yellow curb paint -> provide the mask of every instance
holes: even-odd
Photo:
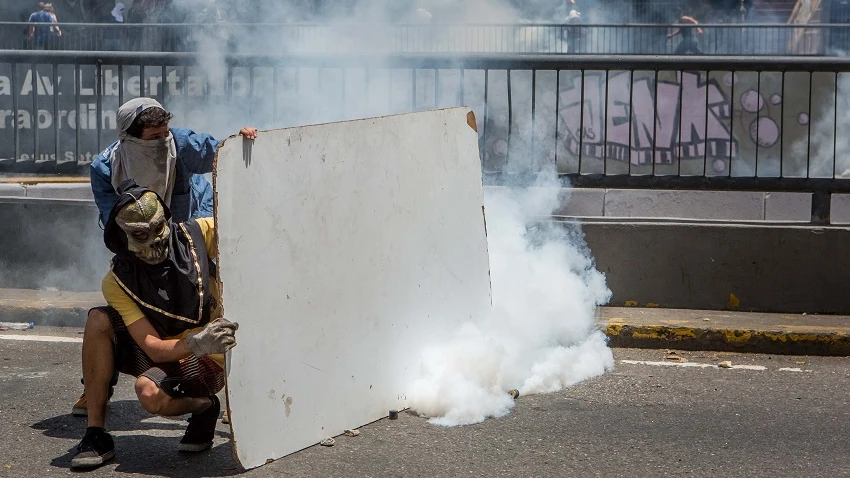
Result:
[[[669,339],[673,340],[694,339],[697,337],[697,333],[695,329],[689,328],[675,328],[660,326],[642,326],[634,328],[636,330],[632,333],[631,337],[635,339]]]
[[[753,339],[754,335],[752,331],[744,330],[718,330],[725,338],[727,342],[732,343],[745,343]]]
[[[777,341],[786,342],[818,342],[828,344],[835,344],[843,341],[847,339],[847,335],[838,333],[834,334],[792,333],[762,332],[762,335],[766,338]]]
[[[732,293],[729,294],[729,299],[727,303],[727,307],[732,308],[738,308],[740,305],[740,300]]]
[[[674,342],[682,340],[697,339],[699,334],[706,332],[710,332],[722,335],[727,343],[741,345],[760,338],[775,342],[788,343],[818,343],[828,345],[840,345],[847,341],[850,336],[844,333],[802,333],[780,332],[746,330],[724,329],[701,329],[686,327],[647,326],[635,326],[629,338],[640,340],[661,340]],[[626,325],[618,323],[609,323],[606,328],[606,335],[613,337],[617,337],[623,334],[623,330]]]
[[[660,306],[660,304],[656,303],[647,303],[646,306],[648,308],[659,308]]]
[[[633,307],[638,306],[638,302],[636,301],[628,300],[630,301],[625,301],[624,306],[627,307]]]
[[[619,336],[619,335],[622,330],[622,325],[618,324],[609,324],[606,329],[606,334],[609,336]]]

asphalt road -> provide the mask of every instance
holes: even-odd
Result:
[[[615,371],[558,393],[520,397],[511,415],[464,428],[440,428],[406,412],[396,421],[383,420],[364,427],[359,437],[338,437],[334,448],[316,446],[246,473],[233,461],[227,426],[221,425],[213,450],[197,456],[180,455],[175,449],[186,422],[149,416],[134,400],[130,379],[123,375],[110,407],[109,428],[115,434],[117,460],[88,474],[94,477],[133,475],[189,478],[240,475],[251,477],[442,477],[465,476],[556,477],[580,476],[629,477],[687,476],[721,477],[850,477],[850,411],[848,393],[850,358],[803,357],[682,352],[685,362],[666,361],[664,350],[617,349]],[[79,343],[53,343],[0,340],[0,476],[35,476],[81,475],[68,470],[72,451],[84,431],[85,421],[68,413],[79,392]],[[713,366],[723,360],[750,367],[726,369]],[[704,367],[682,364],[710,364]]]

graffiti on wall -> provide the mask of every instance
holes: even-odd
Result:
[[[813,75],[810,86],[808,74],[787,73],[783,84],[782,74],[777,72],[710,72],[658,72],[635,72],[633,76],[628,72],[585,72],[583,86],[581,73],[568,76],[562,84],[559,94],[561,105],[559,113],[564,138],[563,151],[577,160],[609,160],[636,165],[665,165],[692,161],[706,164],[716,173],[726,173],[732,163],[743,173],[778,169],[780,161],[793,168],[808,147],[810,108],[824,115],[831,104],[835,89],[834,77]],[[810,104],[809,91],[813,92]]]
[[[620,72],[610,77],[607,83],[607,106],[606,101],[606,76],[603,71],[585,75],[585,87],[582,93],[581,77],[572,78],[573,83],[561,96],[563,106],[561,113],[566,126],[566,147],[573,154],[577,154],[581,146],[583,155],[598,159],[611,158],[636,164],[647,164],[653,162],[664,164],[672,164],[675,159],[701,159],[707,154],[713,157],[735,157],[737,153],[737,142],[730,133],[728,123],[731,113],[728,98],[714,81],[702,81],[696,73],[683,73],[678,82],[660,81],[655,83],[653,77],[636,78],[629,90],[629,72]]]

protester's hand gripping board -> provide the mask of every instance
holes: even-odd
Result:
[[[393,116],[260,132],[255,142],[234,136],[220,145],[214,179],[220,274],[225,317],[239,323],[236,348],[228,355],[227,397],[236,456],[245,469],[260,465],[387,416],[390,409],[405,409],[413,381],[418,377],[423,349],[491,307],[488,257],[482,193],[482,183],[475,118],[469,108],[454,108]]]

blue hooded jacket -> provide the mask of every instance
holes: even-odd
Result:
[[[170,128],[176,147],[176,175],[170,208],[174,222],[184,222],[190,219],[213,216],[213,195],[212,186],[203,175],[212,172],[216,150],[220,142],[208,134],[198,133],[188,129]],[[117,200],[118,196],[111,183],[111,161],[112,151],[118,144],[117,140],[97,156],[90,166],[91,188],[99,213],[101,224],[106,224],[111,210]]]

